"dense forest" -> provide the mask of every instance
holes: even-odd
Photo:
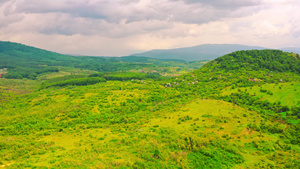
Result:
[[[299,54],[288,53],[278,50],[252,50],[248,51],[240,51],[234,52],[223,57],[218,58],[210,64],[216,64],[215,68],[218,68],[229,71],[241,70],[245,69],[248,70],[252,70],[259,71],[257,70],[284,72],[291,72],[300,73],[300,59]]]
[[[108,58],[78,57],[62,55],[18,44],[8,43],[13,46],[1,50],[1,65],[4,78],[0,78],[0,167],[15,168],[214,168],[298,168],[300,159],[300,94],[299,55],[275,50],[260,50],[238,51],[222,56],[215,60],[207,62],[191,62],[163,60],[154,60],[138,57]],[[30,68],[36,75],[32,78],[21,73]],[[14,63],[9,57],[25,61],[19,65]],[[23,77],[18,79],[8,76],[12,72]],[[102,65],[113,66],[106,71],[99,69]],[[37,73],[40,67],[54,69]],[[39,55],[33,51],[42,51]],[[87,68],[90,62],[93,68]],[[18,53],[23,53],[21,57]]]

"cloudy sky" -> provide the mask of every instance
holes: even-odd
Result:
[[[193,46],[204,44],[221,44],[228,43],[260,46],[272,48],[289,47],[300,47],[300,0],[294,0],[0,0],[0,40],[16,42],[61,53],[72,54],[106,56],[123,56],[137,52],[155,49],[163,49]]]

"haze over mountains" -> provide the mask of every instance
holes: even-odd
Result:
[[[224,55],[235,51],[244,50],[248,50],[257,49],[259,50],[264,49],[268,49],[268,48],[257,46],[251,46],[235,44],[204,44],[202,45],[201,45],[190,47],[171,49],[161,49],[153,50],[142,53],[132,54],[135,56],[141,56],[159,59],[175,59],[191,61],[198,60],[212,60]],[[288,52],[300,53],[300,49],[291,47],[289,48],[283,48],[279,49]]]
[[[299,55],[300,51],[300,48],[292,47],[286,47],[284,48],[280,48],[280,50],[287,52],[298,53]]]
[[[265,47],[255,46],[251,46],[235,44],[205,44],[196,46],[180,48],[168,49],[157,49],[148,51],[141,53],[132,54],[128,56],[121,57],[117,57],[99,56],[98,57],[109,59],[124,60],[134,62],[137,60],[145,60],[149,59],[170,60],[194,61],[203,60],[213,60],[219,57],[232,52],[243,50],[250,50],[255,49],[259,50],[266,49],[270,49]],[[36,54],[40,54],[42,52],[45,57],[39,59],[43,60],[54,55],[62,57],[56,59],[60,60],[66,57],[73,57],[70,55],[66,55],[48,51],[33,47],[17,43],[10,42],[0,41],[0,52],[12,55],[11,51],[12,52],[16,52],[14,50],[22,48],[21,52],[25,52],[29,50],[35,54],[33,57],[41,57]],[[287,52],[300,53],[300,48],[292,47],[283,47],[278,49]],[[80,55],[72,55],[75,56],[82,56]]]

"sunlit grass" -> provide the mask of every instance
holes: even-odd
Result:
[[[225,89],[222,93],[222,95],[229,95],[236,92],[241,91],[245,91],[249,93],[250,95],[258,97],[269,101],[273,103],[275,102],[279,102],[283,105],[290,105],[288,106],[300,105],[300,83],[298,82],[289,82],[285,83],[280,83],[274,84],[276,83],[270,84],[266,84],[259,86],[231,89]],[[261,89],[266,90],[271,92],[269,93],[265,92],[261,92]]]

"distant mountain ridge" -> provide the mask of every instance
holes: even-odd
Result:
[[[150,57],[138,56],[132,56],[134,55],[118,57],[110,56],[98,56],[76,55],[70,55],[58,53],[35,47],[26,45],[24,44],[6,41],[0,41],[0,59],[3,59],[4,57],[8,57],[12,59],[18,59],[20,63],[21,62],[29,60],[33,60],[41,63],[42,65],[45,60],[47,62],[51,60],[52,61],[69,61],[71,60],[76,61],[84,59],[85,60],[96,60],[99,62],[121,62],[119,61],[128,62],[146,62],[154,59]],[[175,59],[172,58],[168,59],[159,59],[163,61],[168,61],[185,62],[185,60],[183,59]],[[2,60],[2,65],[4,61],[5,60]],[[11,61],[15,62],[15,60]],[[20,61],[21,58],[22,61]]]
[[[258,49],[256,50],[268,49],[268,48],[257,46],[251,46],[235,44],[202,44],[204,45],[200,45],[191,47],[180,48],[170,49],[163,49],[153,50],[142,53],[133,54],[130,56],[141,56],[153,58],[158,59],[179,59],[188,61],[203,60],[213,60],[223,55],[237,51],[243,50],[247,50]],[[281,48],[280,50],[286,51],[287,52],[291,52],[300,53],[300,49],[296,48]]]
[[[141,53],[132,54],[128,56],[118,57],[96,56],[86,56],[70,55],[62,54],[22,44],[6,41],[0,41],[0,54],[4,55],[3,54],[11,56],[28,60],[28,59],[33,60],[39,59],[39,62],[48,61],[53,59],[60,62],[67,60],[78,60],[78,58],[83,58],[87,59],[96,58],[102,62],[109,61],[123,61],[130,62],[143,61],[151,59],[155,59],[172,61],[180,61],[178,62],[186,61],[209,60],[213,60],[226,54],[228,54],[236,51],[258,49],[256,50],[269,49],[271,48],[267,48],[258,46],[251,46],[235,44],[206,44],[190,47],[179,48],[169,49],[157,49],[148,51]],[[300,48],[292,47],[278,48],[285,52],[291,52],[300,54]]]
[[[300,54],[300,48],[292,47],[284,47],[286,48],[281,48],[279,49],[285,52],[291,52],[295,53]]]

